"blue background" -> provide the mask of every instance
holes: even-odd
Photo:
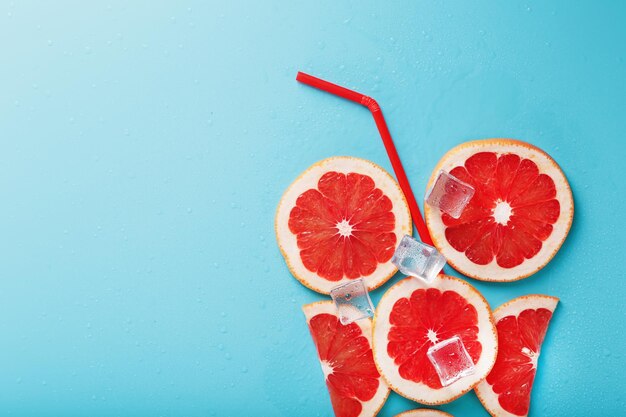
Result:
[[[295,83],[296,70],[303,70],[376,97],[382,107],[416,194],[421,195],[435,163],[450,147],[470,139],[513,136],[544,148],[561,164],[573,189],[576,213],[573,228],[561,251],[543,271],[519,283],[500,285],[471,281],[494,307],[524,293],[546,293],[562,298],[545,342],[530,413],[545,416],[624,415],[625,409],[624,207],[626,8],[621,1],[510,1],[298,2],[273,0],[254,2],[54,2],[0,2],[0,336],[0,414],[26,416],[194,415],[328,416],[332,409],[300,306],[324,298],[306,289],[290,276],[276,245],[273,226],[275,208],[286,186],[311,164],[331,155],[355,155],[391,168],[368,110]],[[474,393],[441,408],[458,416],[486,416]],[[380,415],[389,416],[417,405],[392,393]],[[375,303],[398,276],[372,294]]]

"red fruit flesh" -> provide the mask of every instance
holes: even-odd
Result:
[[[447,240],[454,249],[465,253],[468,259],[479,265],[490,264],[495,257],[498,266],[505,268],[512,268],[533,257],[541,250],[542,244],[551,234],[560,213],[560,205],[556,197],[556,189],[553,179],[548,175],[540,174],[537,165],[529,159],[522,159],[514,154],[505,154],[498,156],[492,152],[481,152],[473,155],[465,161],[464,165],[453,168],[449,173],[475,187],[475,194],[458,220],[443,213],[442,220],[446,226],[445,235]]]
[[[327,172],[319,180],[317,186],[302,193],[298,198],[289,216],[289,230],[296,235],[302,261],[307,269],[330,281],[338,281],[346,277],[352,279],[372,274],[376,269],[378,264],[389,261],[394,252],[396,243],[395,226],[395,217],[392,211],[392,202],[375,184],[370,176],[354,173],[345,174],[336,172]]]
[[[536,373],[536,362],[552,315],[551,311],[543,308],[523,310],[518,316],[507,316],[498,321],[496,325],[498,332],[499,349],[495,365],[486,380],[492,387],[493,391],[497,394],[500,406],[505,410],[513,414],[523,416],[528,415],[530,400],[530,393]]]
[[[332,371],[328,374],[326,380],[334,412],[337,417],[356,417],[361,413],[362,407],[361,403],[372,399],[378,390],[380,376],[374,363],[373,356],[369,341],[364,335],[360,327],[355,323],[344,325],[340,324],[338,318],[330,314],[318,314],[310,320],[309,325],[311,333],[317,348],[320,361]]]
[[[388,338],[387,351],[389,355],[399,367],[399,372],[402,378],[417,382],[421,382],[432,388],[438,389],[442,387],[440,380],[435,369],[427,356],[428,349],[438,341],[457,336],[461,339],[472,359],[475,364],[480,357],[482,346],[477,340],[478,332],[478,318],[476,309],[455,291],[442,291],[432,288],[425,290],[421,289],[415,291],[407,298],[401,298],[394,304],[390,317],[391,328]]]

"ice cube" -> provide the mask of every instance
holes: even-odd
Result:
[[[363,279],[360,278],[338,286],[331,289],[330,294],[334,302],[338,312],[340,322],[345,325],[353,322],[357,320],[373,316],[374,309]]]
[[[459,218],[474,194],[475,190],[472,186],[460,180],[454,176],[444,171],[440,171],[433,185],[428,191],[426,195],[426,203],[435,208],[438,209],[454,218]]]
[[[441,271],[447,260],[433,247],[425,244],[407,235],[405,235],[402,239],[392,258],[392,262],[402,273],[419,278],[427,282],[431,282],[434,278]]]
[[[466,376],[473,374],[475,370],[474,364],[461,339],[457,335],[442,341],[435,344],[428,349],[427,355],[434,367],[440,379],[442,386],[447,386]]]

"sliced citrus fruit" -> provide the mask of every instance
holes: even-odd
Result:
[[[412,410],[401,413],[394,417],[453,417],[453,416],[445,412],[437,410],[427,409],[415,409],[417,410]]]
[[[528,295],[511,300],[495,310],[494,316],[498,333],[499,347],[496,363],[486,379],[476,387],[476,393],[481,402],[492,416],[503,417],[528,416],[531,390],[535,376],[542,343],[555,308],[558,302],[558,298],[542,295]]]
[[[344,282],[362,277],[370,290],[380,286],[396,272],[394,265],[389,262],[400,239],[404,234],[411,234],[412,227],[407,203],[398,185],[387,172],[372,162],[352,157],[332,157],[316,163],[296,179],[284,194],[278,206],[275,225],[279,247],[293,275],[304,285],[316,291],[327,294],[334,287]]]
[[[497,350],[497,336],[490,308],[481,294],[465,281],[441,274],[429,285],[416,278],[408,278],[392,286],[383,296],[377,307],[374,322],[373,342],[374,358],[379,371],[392,389],[405,397],[424,404],[436,405],[449,402],[470,390],[489,373],[495,361]],[[443,387],[434,367],[427,356],[428,348],[437,343],[456,336],[461,339],[475,366],[475,373]]]
[[[475,194],[459,218],[455,219],[427,205],[425,209],[425,219],[435,245],[453,267],[468,276],[487,281],[511,281],[527,277],[545,266],[561,246],[569,231],[573,216],[573,201],[570,187],[562,171],[553,159],[540,149],[524,142],[507,139],[490,139],[465,143],[450,150],[438,163],[429,182],[430,187],[440,169],[475,187]]]
[[[318,355],[325,378],[333,409],[337,417],[360,417],[375,416],[384,403],[389,393],[389,388],[380,375],[374,363],[371,346],[371,336],[372,328],[370,319],[361,320],[345,325],[340,324],[334,304],[330,301],[323,301],[302,306],[313,339],[317,349]]]

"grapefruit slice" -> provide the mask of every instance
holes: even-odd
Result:
[[[383,405],[389,393],[389,388],[380,375],[374,363],[371,346],[371,319],[361,320],[343,326],[339,321],[334,303],[330,301],[323,301],[302,306],[310,332],[317,349],[318,355],[325,378],[333,409],[337,417],[360,417],[375,416]]]
[[[434,405],[450,402],[470,390],[489,373],[496,359],[497,347],[497,336],[490,308],[480,293],[463,280],[440,274],[432,283],[427,284],[418,279],[408,278],[392,286],[384,295],[377,307],[374,322],[373,344],[374,358],[379,371],[390,387],[399,394],[420,403]],[[460,379],[443,388],[434,367],[427,357],[429,346],[457,335],[461,339],[475,366],[475,373]]]
[[[523,142],[509,139],[490,139],[465,143],[450,150],[438,163],[428,183],[430,187],[440,169],[475,187],[475,193],[459,219],[455,219],[427,205],[425,209],[425,219],[435,246],[447,259],[449,264],[467,276],[486,281],[512,281],[527,277],[544,267],[556,253],[567,236],[573,217],[573,200],[570,187],[563,173],[555,161],[539,148]]]
[[[328,294],[333,287],[353,279],[363,278],[369,290],[379,287],[397,271],[390,260],[402,235],[411,234],[412,227],[407,203],[398,185],[386,171],[369,161],[351,157],[332,157],[316,163],[296,179],[284,194],[278,206],[275,224],[277,239],[281,251],[292,274],[304,285],[321,293]]]
[[[445,412],[437,410],[427,409],[415,409],[417,410],[412,410],[401,413],[394,417],[453,417],[453,416]]]
[[[542,343],[555,308],[558,302],[558,298],[542,295],[529,295],[514,299],[496,309],[494,313],[499,341],[499,349],[495,365],[485,380],[480,383],[475,390],[480,401],[493,417],[502,417],[527,416],[529,411],[530,395],[536,371]]]

